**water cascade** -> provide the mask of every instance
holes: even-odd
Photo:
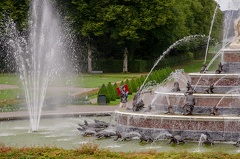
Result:
[[[69,55],[70,49],[72,46],[72,42],[69,28],[64,22],[60,20],[60,15],[55,11],[53,2],[45,0],[32,0],[30,10],[30,15],[28,25],[28,31],[27,35],[23,35],[17,30],[14,22],[10,18],[6,23],[4,40],[8,48],[9,53],[14,53],[15,60],[16,62],[24,90],[29,114],[31,131],[38,131],[40,119],[45,97],[49,82],[58,78],[65,74],[65,75],[70,72],[72,64],[70,61],[72,61],[72,55]]]
[[[200,137],[201,141],[207,136],[201,135],[207,133],[211,137],[213,141],[232,141],[237,140],[240,136],[239,132],[240,130],[240,109],[239,104],[240,96],[239,92],[240,84],[239,75],[240,77],[240,45],[239,41],[240,37],[239,28],[240,17],[235,11],[235,15],[229,11],[225,16],[225,18],[233,17],[234,19],[223,21],[234,24],[224,24],[223,47],[216,54],[207,67],[206,71],[195,73],[190,73],[186,74],[183,70],[179,76],[179,72],[171,75],[163,83],[150,88],[152,90],[152,94],[141,94],[141,98],[147,108],[137,112],[129,110],[128,111],[116,110],[116,114],[118,114],[117,127],[119,129],[125,128],[125,131],[135,130],[147,133],[154,133],[163,131],[167,131],[172,134],[179,134],[184,138],[191,140],[198,141]],[[220,54],[221,56],[221,61],[215,71],[208,71],[209,67]],[[158,59],[151,70],[150,73],[172,47],[176,46],[181,40],[175,43],[166,50]],[[178,82],[180,89],[176,91],[174,86],[174,82]],[[192,104],[190,108],[187,107],[190,102]],[[143,88],[147,90],[149,88],[145,87]],[[146,92],[144,89],[142,92]]]

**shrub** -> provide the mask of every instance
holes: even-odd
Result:
[[[132,88],[133,92],[137,92],[138,86],[137,81],[136,83],[136,79],[132,79],[130,82],[130,84]]]
[[[128,95],[129,94],[130,96],[133,92],[132,86],[131,85],[128,79],[125,81],[125,84],[127,84],[129,89]]]
[[[105,95],[106,97],[106,103],[110,103],[110,99],[111,99],[110,95],[109,95],[107,87],[106,88],[105,84],[103,84],[98,93],[98,95]],[[98,102],[99,102],[99,101],[98,100]]]
[[[113,87],[114,87],[116,99],[120,99],[120,96],[118,94],[117,90],[116,90],[118,86],[117,83],[114,83]]]
[[[109,95],[111,101],[115,101],[116,99],[116,97],[115,94],[116,96],[114,88],[111,83],[110,81],[107,86],[108,91]]]

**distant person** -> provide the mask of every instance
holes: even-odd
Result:
[[[127,104],[126,106],[128,96],[128,92],[125,87],[126,86],[122,86],[120,97],[120,103],[119,108],[127,108]]]

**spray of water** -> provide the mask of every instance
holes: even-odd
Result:
[[[215,18],[217,11],[219,7],[217,4],[213,15],[213,17],[211,23],[211,24],[208,37],[207,45],[205,55],[204,63],[206,63],[207,55],[210,41],[211,37],[212,30]]]
[[[148,79],[150,75],[154,69],[163,58],[175,47],[183,43],[184,42],[188,42],[193,39],[200,37],[202,37],[202,38],[206,36],[204,35],[190,35],[192,36],[188,36],[181,39],[172,44],[167,50],[162,53],[162,54],[157,60],[151,69],[143,83],[140,89],[141,91],[143,87]]]
[[[10,18],[6,23],[4,40],[6,44],[9,49],[9,53],[14,54],[15,59],[18,69],[24,90],[29,114],[31,131],[38,131],[41,113],[44,102],[45,97],[49,82],[67,73],[71,72],[71,63],[69,62],[73,56],[69,56],[69,50],[68,49],[72,47],[70,32],[69,28],[66,28],[60,20],[60,15],[55,12],[52,2],[44,0],[33,0],[31,3],[30,15],[29,19],[28,30],[27,36],[23,36],[16,28],[15,24]]]

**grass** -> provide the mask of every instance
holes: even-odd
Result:
[[[52,81],[48,84],[51,86],[60,86],[69,85],[77,87],[88,88],[96,88],[101,87],[104,83],[106,86],[109,82],[113,83],[118,82],[124,81],[123,80],[135,78],[139,77],[143,74],[148,74],[146,73],[104,73],[102,74],[81,74],[72,78],[72,80],[69,80],[65,78],[59,78],[54,81]],[[204,61],[204,59],[200,59],[202,60],[196,60],[192,62],[181,66],[171,68],[174,69],[184,69],[185,73],[194,72],[199,72],[201,68]],[[0,74],[0,84],[7,84],[16,85],[20,87],[21,87],[21,83],[18,75],[16,74]],[[2,90],[0,93],[0,100],[8,99],[12,99],[16,98],[17,94],[21,94],[21,93],[20,89],[14,89],[12,90]],[[220,58],[217,58],[213,63],[209,69],[209,71],[212,70],[216,69],[219,62]],[[206,63],[208,64],[215,54],[209,52]],[[115,101],[111,101],[111,105],[115,105],[119,103],[119,99]],[[93,98],[96,98],[96,95],[92,95],[89,97]],[[129,96],[129,100],[133,97]]]
[[[83,74],[78,76],[74,78],[73,79],[73,85],[78,87],[91,88],[96,88],[102,86],[103,84],[107,85],[110,81],[112,83],[119,82],[123,81],[123,80],[135,78],[141,76],[141,74],[137,73],[118,73],[114,74],[103,74],[99,75],[93,74],[94,75],[87,74]]]
[[[16,74],[0,74],[0,84],[4,84],[15,85],[19,85],[17,86],[21,85],[21,82],[19,76]]]
[[[101,158],[108,159],[161,159],[179,159],[183,158],[188,159],[222,159],[226,158],[231,159],[236,159],[240,157],[240,153],[235,154],[231,154],[223,152],[200,152],[202,153],[184,151],[178,152],[170,151],[172,152],[157,152],[153,150],[138,152],[113,152],[108,149],[100,149],[97,145],[89,144],[84,144],[74,149],[66,150],[61,148],[53,147],[22,147],[24,148],[8,147],[0,144],[0,158],[27,158],[31,159],[36,158],[47,158],[56,159],[60,158],[65,159],[71,158],[72,159],[97,159]]]
[[[174,69],[185,69],[183,70],[187,73],[196,72],[200,72],[203,62],[204,64],[204,59],[199,59],[201,60],[195,60],[192,62],[185,65],[178,66],[173,68]],[[217,66],[220,61],[220,57],[217,57],[216,59],[211,65],[208,70],[209,71],[215,71],[217,68]],[[207,58],[206,63],[207,65],[213,58],[215,54],[211,53],[210,52]]]
[[[22,94],[22,93],[20,89],[9,89],[7,90],[0,90],[0,100],[1,100],[16,99],[18,95]]]

